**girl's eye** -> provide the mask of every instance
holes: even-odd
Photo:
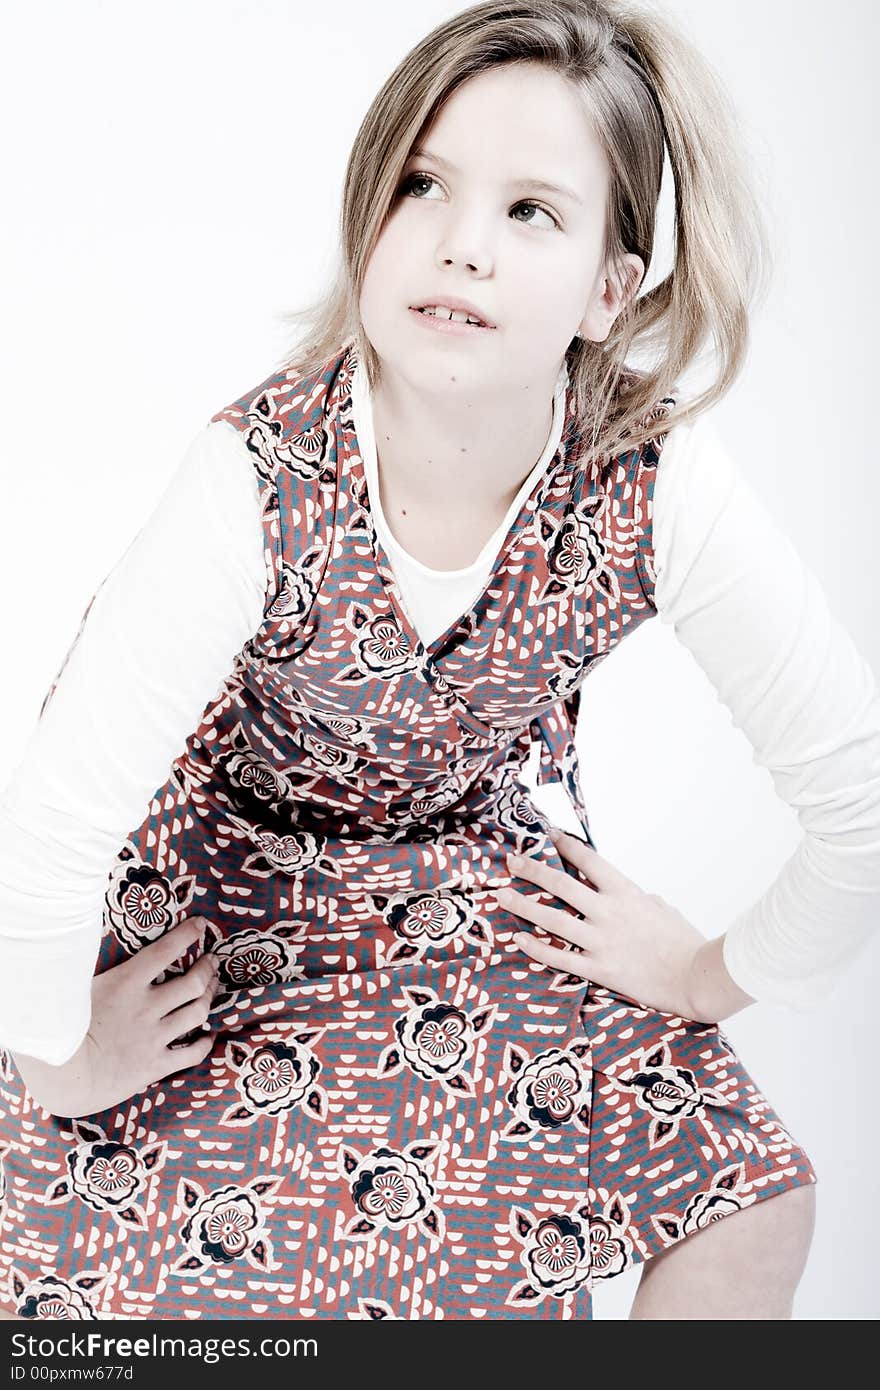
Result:
[[[404,179],[401,190],[406,195],[413,195],[422,198],[420,194],[414,192],[415,186],[419,184],[436,184],[436,180],[431,176],[423,172],[416,172]],[[530,201],[522,201],[514,205],[516,209],[525,208],[542,214],[549,219],[554,227],[558,227],[559,223],[555,216],[538,204]],[[523,225],[531,226],[536,225],[533,221],[524,221]]]
[[[540,205],[530,201],[523,201],[514,206],[518,208],[526,208],[542,214],[549,219],[554,227],[558,227],[559,223],[555,217]],[[528,222],[524,225],[536,225],[532,222]]]
[[[422,173],[413,173],[404,179],[401,190],[404,194],[408,194],[412,192],[415,185],[420,184],[431,184],[436,182],[429,175]]]

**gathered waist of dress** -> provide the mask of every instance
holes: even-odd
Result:
[[[256,1010],[285,1009],[296,997],[306,1001],[316,990],[336,988],[341,977],[349,977],[355,990],[390,986],[394,978],[412,983],[441,965],[500,965],[516,947],[512,935],[523,927],[521,920],[498,903],[498,890],[512,878],[504,857],[509,843],[493,833],[478,841],[418,841],[389,845],[303,838],[298,847],[302,852],[296,863],[292,859],[271,878],[260,924],[246,927],[210,919],[206,947],[217,957],[224,994],[213,1011],[225,1018],[230,1005],[246,1018],[254,1002],[253,990],[269,996]],[[546,835],[537,856],[560,868],[558,852]],[[294,992],[276,987],[295,984]],[[553,896],[540,889],[549,904]]]
[[[474,845],[492,834],[506,848],[527,849],[531,838],[542,830],[542,818],[530,801],[526,770],[532,746],[528,734],[480,756],[451,757],[429,777],[397,759],[355,756],[356,767],[342,760],[321,759],[298,750],[274,763],[233,736],[209,745],[193,739],[176,763],[173,778],[198,813],[210,819],[227,819],[233,834],[264,843],[280,871],[313,840],[404,848],[420,841]]]
[[[508,880],[506,853],[532,854],[550,843],[547,833],[550,824],[533,803],[527,788],[517,783],[497,790],[489,816],[446,814],[399,826],[330,814],[324,807],[312,814],[307,802],[299,805],[296,825],[257,824],[252,817],[226,813],[223,819],[234,836],[248,840],[261,857],[260,871],[287,879],[293,901],[322,897],[352,897],[365,891],[424,890],[439,886],[492,886]]]

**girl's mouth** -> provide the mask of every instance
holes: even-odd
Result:
[[[436,332],[459,335],[466,334],[470,335],[494,331],[487,325],[449,317],[450,311],[439,309],[432,314],[422,309],[410,308],[409,312],[418,317],[420,321],[428,328]]]

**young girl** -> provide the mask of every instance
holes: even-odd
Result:
[[[719,1023],[760,998],[808,1008],[826,993],[864,937],[877,906],[878,706],[872,675],[807,572],[722,451],[706,413],[740,370],[762,234],[722,95],[704,62],[666,21],[604,0],[489,0],[442,23],[402,61],[371,105],[351,152],[343,197],[341,270],[293,359],[218,412],[195,439],[160,505],[93,597],[3,801],[0,936],[0,1303],[16,1318],[591,1318],[595,1283],[642,1264],[632,1317],[787,1318],[810,1243],[816,1170],[745,1071]],[[582,681],[629,633],[658,612],[695,654],[793,805],[821,807],[822,823],[754,907],[714,941],[596,852],[582,795],[574,736]],[[674,270],[646,292],[665,152],[675,180]],[[557,836],[526,785],[533,748],[540,780],[562,779],[584,834]],[[677,383],[708,338],[718,370],[704,394],[685,400]],[[649,345],[658,360],[637,371],[630,358]]]

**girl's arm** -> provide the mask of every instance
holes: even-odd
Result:
[[[89,1023],[91,984],[102,933],[103,904],[109,872],[127,834],[141,822],[148,804],[232,666],[236,654],[262,622],[266,581],[257,479],[241,436],[225,421],[208,424],[193,441],[154,512],[97,591],[51,695],[0,798],[0,1045],[56,1066],[68,1060],[82,1043]]]
[[[703,991],[729,992],[730,979],[752,998],[810,1010],[827,995],[880,918],[880,702],[872,669],[831,613],[820,583],[733,464],[709,418],[670,430],[658,466],[653,499],[654,600],[660,617],[691,652],[753,747],[755,761],[768,768],[779,796],[795,810],[804,833],[797,848],[764,894],[731,922],[725,934],[702,947],[698,964]]]

